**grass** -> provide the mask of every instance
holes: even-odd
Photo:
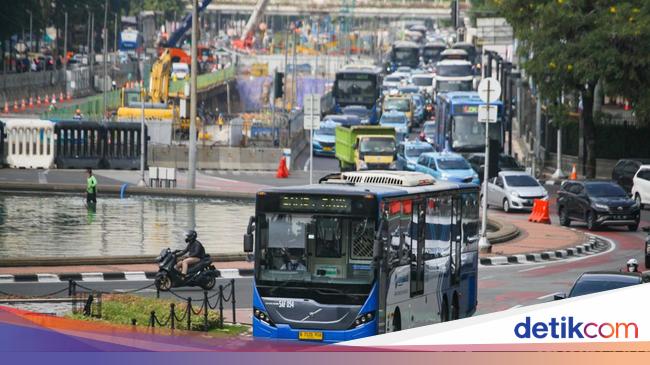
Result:
[[[137,326],[145,327],[149,326],[151,312],[154,311],[159,321],[164,324],[170,314],[170,304],[174,303],[176,316],[178,319],[184,315],[186,308],[186,304],[162,299],[133,295],[122,294],[118,295],[102,295],[101,312],[101,319],[91,317],[87,317],[80,313],[71,313],[68,317],[82,320],[101,321],[113,324],[132,325],[134,319]],[[241,335],[249,331],[249,326],[237,325],[224,323],[224,328],[218,328],[219,318],[218,312],[211,309],[208,312],[208,334],[231,336]],[[196,315],[192,312],[190,329],[196,331],[203,331],[204,321],[203,313]],[[187,318],[182,319],[184,320],[175,322],[175,329],[187,330]],[[201,302],[192,304],[194,311],[199,311]],[[157,322],[155,327],[171,328],[169,323],[164,326],[159,326]]]

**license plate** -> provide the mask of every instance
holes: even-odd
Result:
[[[323,147],[323,150],[326,151],[332,151],[332,147]]]
[[[303,340],[322,341],[323,339],[323,334],[322,332],[302,331],[300,332],[299,333],[299,340]]]

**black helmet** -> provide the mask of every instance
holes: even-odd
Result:
[[[185,232],[185,242],[189,242],[188,243],[193,241],[196,240],[197,236],[197,232],[194,230],[189,230]]]

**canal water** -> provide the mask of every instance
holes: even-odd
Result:
[[[43,194],[25,195],[0,192],[0,257],[4,258],[148,255],[157,255],[163,248],[184,249],[183,234],[186,229],[196,229],[208,253],[233,253],[242,252],[242,238],[255,204],[251,201],[182,198],[134,197],[123,199],[116,197],[99,197],[96,209],[88,209],[85,204],[85,197],[60,194]]]

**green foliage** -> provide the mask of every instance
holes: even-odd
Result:
[[[132,325],[132,319],[136,319],[136,325],[145,327],[149,325],[150,314],[153,310],[161,322],[165,321],[170,312],[170,305],[173,301],[149,297],[145,297],[134,295],[108,295],[103,297],[101,310],[102,314],[102,321],[108,322],[113,324]],[[218,328],[219,317],[217,312],[213,310],[208,310],[208,324],[209,332],[216,334],[238,335],[248,331],[248,327],[239,325],[231,325],[224,323],[224,329]],[[192,314],[191,319],[191,329],[197,331],[203,331],[204,319],[203,314],[199,315]],[[176,317],[182,317],[187,306],[183,303],[176,303]],[[187,320],[176,321],[176,329],[187,330]],[[91,320],[97,320],[97,319],[86,317],[80,314],[72,314],[69,316],[76,319]],[[193,308],[196,312],[201,308]],[[169,324],[165,327],[170,328]],[[194,303],[195,306],[200,304]]]

